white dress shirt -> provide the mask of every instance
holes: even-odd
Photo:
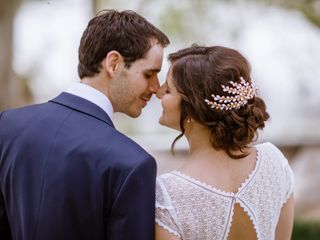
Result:
[[[112,119],[113,111],[114,113],[113,108],[111,103],[107,96],[102,93],[96,89],[86,84],[81,83],[77,82],[77,83],[72,84],[65,92],[78,96],[87,100],[95,104],[105,111],[108,115]]]

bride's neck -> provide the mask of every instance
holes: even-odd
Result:
[[[212,176],[212,169],[225,169],[230,163],[231,158],[227,155],[226,151],[213,149],[210,139],[211,134],[208,128],[198,123],[193,122],[185,127],[185,135],[188,141],[189,145],[189,158],[182,167],[181,170],[185,173],[208,182],[210,177],[208,179],[204,176],[208,175]]]
[[[212,157],[216,156],[220,158],[225,157],[226,153],[222,150],[218,151],[213,148],[211,143],[210,140],[211,135],[210,130],[206,127],[196,122],[191,122],[186,128],[185,135],[188,141],[189,145],[189,156],[190,160],[196,158],[208,156]]]

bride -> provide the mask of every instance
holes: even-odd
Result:
[[[293,182],[293,175],[287,160],[279,150],[272,144],[268,142],[255,145],[251,144],[257,136],[257,130],[265,127],[265,121],[269,118],[264,101],[257,95],[257,91],[250,77],[250,66],[246,59],[236,50],[218,46],[210,47],[193,46],[169,55],[171,66],[168,72],[166,83],[162,85],[157,94],[161,101],[163,113],[159,121],[162,125],[181,131],[180,135],[176,138],[173,144],[185,134],[189,144],[189,155],[185,165],[180,169],[160,176],[157,180],[156,201],[156,239],[167,240],[174,240],[181,239],[185,240],[228,239],[232,240],[251,239],[267,240],[274,239],[290,239],[292,230],[294,213]]]

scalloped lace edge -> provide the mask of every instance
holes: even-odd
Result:
[[[293,194],[293,187],[291,191],[290,189],[290,194],[289,192],[288,196],[286,196],[283,202],[281,207],[283,207],[284,203],[285,205],[289,199]]]
[[[173,230],[169,227],[157,219],[155,219],[156,224],[157,224],[161,227],[167,231],[171,234],[175,235],[175,236],[179,237],[180,240],[181,238],[181,237],[177,232]]]
[[[231,192],[222,190],[215,187],[206,183],[196,179],[190,176],[185,174],[178,170],[175,170],[171,172],[171,174],[178,175],[179,177],[179,175],[188,180],[206,188],[214,192],[225,195],[230,197],[234,197],[238,195],[246,186],[252,179],[258,170],[259,166],[261,162],[261,156],[259,146],[255,146],[256,152],[256,157],[255,166],[254,168],[246,178],[240,185],[237,190],[237,192]],[[167,175],[170,174],[169,172]]]
[[[239,194],[248,184],[253,178],[254,176],[257,172],[261,163],[261,155],[260,151],[259,146],[255,146],[256,152],[256,157],[255,166],[254,168],[247,177],[244,182],[242,182],[238,189],[236,194]]]
[[[181,172],[182,171],[175,170],[171,173],[177,176],[180,176],[188,180],[201,186],[203,186],[208,189],[214,192],[222,194],[230,197],[234,197],[235,193],[231,192],[224,191],[219,189],[204,182],[197,180],[194,178]]]
[[[231,215],[229,221],[227,225],[227,231],[226,231],[224,239],[228,239],[228,238],[232,224],[233,220],[234,212],[234,206],[235,202],[232,203],[231,212],[232,210]]]
[[[257,236],[257,240],[260,240],[261,238],[258,230],[258,226],[257,226],[256,222],[255,222],[250,210],[240,201],[238,202],[241,207],[242,207],[245,212],[249,217],[249,218],[251,221],[253,225],[253,227],[255,231]]]

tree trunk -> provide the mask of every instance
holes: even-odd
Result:
[[[16,6],[16,1],[5,0],[1,0],[0,13],[0,110],[10,105],[9,92],[9,83],[12,71],[12,58],[13,22]]]
[[[20,5],[22,0],[0,0],[0,111],[11,107],[15,107],[27,104],[32,102],[32,95],[28,86],[27,80],[20,77],[15,74],[12,68],[13,50],[13,30],[14,20],[15,14]]]

